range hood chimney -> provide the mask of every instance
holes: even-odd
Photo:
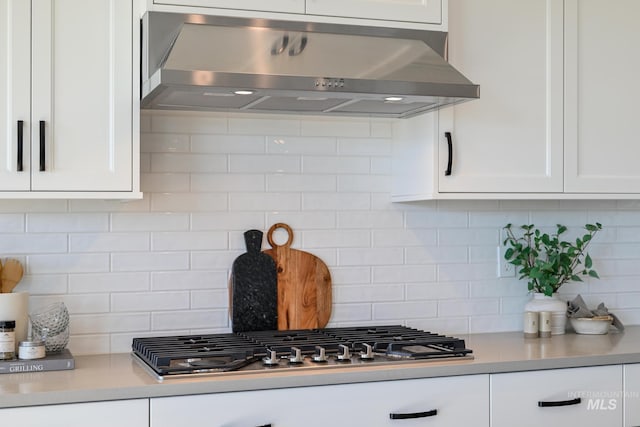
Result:
[[[231,111],[385,117],[404,118],[479,97],[479,86],[473,84],[446,61],[447,33],[439,32],[315,23],[236,18],[160,12],[148,12],[143,18],[142,108],[153,109]]]

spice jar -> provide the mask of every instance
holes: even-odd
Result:
[[[15,358],[15,320],[5,320],[0,322],[0,360],[10,360]]]
[[[19,342],[18,358],[26,360],[44,358],[46,354],[44,341],[36,339],[32,340],[24,341]]]

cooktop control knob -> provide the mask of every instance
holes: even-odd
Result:
[[[338,361],[350,361],[351,357],[350,351],[348,346],[341,344],[337,347],[339,347],[339,351],[336,357]]]
[[[289,357],[289,362],[292,364],[299,364],[303,363],[303,357],[300,349],[296,347],[291,347],[291,354]]]
[[[278,359],[276,351],[272,350],[268,350],[268,357],[263,358],[263,364],[267,366],[275,366],[279,364],[279,359]]]
[[[316,346],[316,352],[312,358],[313,361],[319,363],[327,362],[328,359],[325,353],[325,348],[320,346]]]
[[[360,353],[360,359],[365,360],[372,360],[374,359],[373,348],[370,344],[364,343],[363,342],[364,351]]]

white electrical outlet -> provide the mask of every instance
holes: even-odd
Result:
[[[504,255],[507,249],[504,245],[499,245],[497,248],[497,256],[498,260],[497,267],[497,277],[502,278],[515,277],[515,266],[507,261],[504,257]]]

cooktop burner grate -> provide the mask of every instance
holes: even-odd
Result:
[[[160,380],[166,376],[177,376],[183,374],[197,374],[245,370],[267,370],[277,368],[287,368],[339,366],[378,363],[391,363],[406,359],[415,360],[454,358],[471,358],[472,350],[466,348],[464,340],[397,325],[387,326],[332,328],[304,330],[241,332],[237,333],[135,338],[132,345],[133,355]]]

